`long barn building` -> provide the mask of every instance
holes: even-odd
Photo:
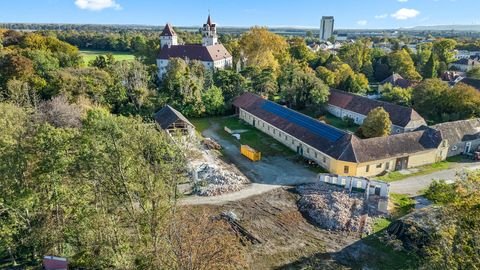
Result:
[[[236,98],[233,104],[239,117],[239,118],[274,138],[294,151],[308,159],[313,160],[329,172],[341,175],[358,176],[374,176],[387,171],[399,170],[434,163],[445,159],[448,151],[448,143],[442,139],[441,132],[433,129],[428,129],[382,137],[362,140],[352,134],[346,132],[290,109],[282,106],[251,93],[246,93]]]

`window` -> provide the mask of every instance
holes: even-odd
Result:
[[[323,159],[323,163],[326,163],[326,157],[324,155]]]
[[[306,152],[309,153],[309,149],[308,147]]]
[[[315,158],[317,158],[317,152],[315,152]]]
[[[381,168],[382,166],[381,162],[380,164],[378,164],[377,163],[376,168]]]
[[[285,135],[285,140],[287,140],[287,135]]]
[[[390,165],[390,162],[386,162],[385,165],[385,169],[388,170]]]
[[[366,172],[369,172],[370,165],[367,165],[366,168]]]
[[[349,173],[349,166],[344,166],[344,172],[345,174]]]

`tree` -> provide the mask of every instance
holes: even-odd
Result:
[[[429,60],[427,62],[424,66],[423,71],[423,77],[427,79],[429,78],[433,78],[437,77],[438,73],[437,72],[436,62],[434,58],[434,54],[432,53],[431,52]]]
[[[381,107],[377,107],[368,113],[368,114],[360,128],[362,134],[364,138],[383,137],[390,135],[392,124],[389,114]]]
[[[388,62],[392,71],[398,73],[403,77],[408,80],[413,81],[420,81],[422,78],[420,74],[416,71],[414,63],[410,55],[406,50],[402,49],[391,53],[388,57]]]
[[[279,68],[281,63],[284,63],[287,57],[287,52],[288,44],[284,38],[269,31],[265,28],[258,27],[254,27],[240,37],[240,46],[242,49],[247,60],[247,64],[250,66],[254,66],[263,69],[269,68],[276,72]]]
[[[381,99],[388,102],[391,102],[396,104],[405,106],[410,107],[412,102],[412,98],[413,88],[409,88],[411,87],[405,89],[400,87],[394,87],[390,84],[389,83],[383,86],[383,87]]]
[[[454,59],[455,53],[454,51],[457,43],[455,40],[451,39],[439,39],[441,40],[436,40],[433,44],[433,51],[437,56],[440,62],[443,62],[447,64],[451,63]]]
[[[362,39],[364,40],[359,40],[354,43],[347,44],[341,47],[338,54],[340,59],[351,67],[353,71],[357,73],[363,70],[368,70],[371,65],[370,58],[371,60],[371,48],[370,50],[371,43],[368,39]],[[369,74],[365,74],[368,76]]]
[[[214,73],[214,79],[215,85],[222,89],[222,93],[225,101],[227,102],[231,102],[233,98],[237,97],[242,93],[247,90],[247,81],[241,74],[236,72],[232,70],[219,70]]]
[[[305,42],[302,38],[297,37],[290,40],[290,55],[295,59],[298,61],[307,63],[314,59],[315,55],[313,51],[308,48]]]
[[[412,104],[415,110],[428,119],[434,120],[434,119],[438,121],[440,117],[443,105],[445,92],[449,90],[448,88],[448,84],[439,79],[426,79],[417,85],[414,89],[412,97]]]
[[[291,63],[285,66],[279,79],[279,83],[282,97],[291,106],[300,109],[310,105],[316,106],[325,103],[328,97],[329,93],[328,87],[323,82],[323,81],[316,77],[314,72],[309,68],[296,63]]]
[[[222,89],[219,89],[221,88],[214,86],[212,86],[206,90],[202,95],[202,100],[205,107],[205,113],[208,115],[218,115],[224,112],[225,107],[224,98],[222,94]]]
[[[476,239],[477,236],[480,232],[480,211],[478,207],[480,203],[480,172],[469,172],[464,176],[458,176],[454,184],[446,185],[442,183],[433,183],[430,187],[427,193],[432,200],[440,203],[443,205],[436,225],[437,231],[431,236],[431,240],[424,249],[424,259],[423,263],[424,267],[434,269],[444,268],[447,269],[475,269],[480,263],[480,258],[478,252],[480,245]]]

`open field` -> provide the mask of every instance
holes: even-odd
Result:
[[[84,62],[87,64],[98,56],[103,55],[105,56],[110,53],[114,56],[115,60],[120,61],[131,61],[135,59],[135,56],[127,52],[122,52],[106,51],[86,50],[80,50],[80,54],[83,58]]]

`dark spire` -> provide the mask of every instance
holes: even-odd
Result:
[[[210,14],[209,13],[207,21],[207,25],[211,26],[212,25],[211,18]]]

